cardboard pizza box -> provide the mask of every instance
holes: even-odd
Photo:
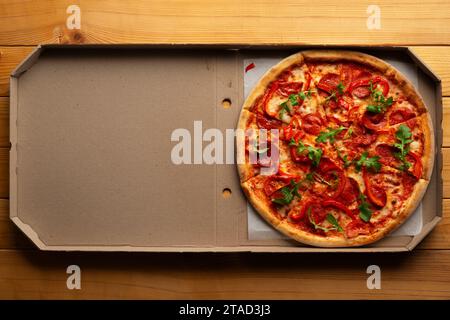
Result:
[[[277,235],[255,237],[255,222],[240,187],[235,163],[233,130],[236,125],[249,81],[245,76],[245,66],[250,60],[267,61],[275,60],[305,49],[331,47],[303,46],[279,46],[93,45],[66,46],[58,45],[43,45],[36,48],[11,74],[10,140],[10,215],[13,222],[42,250],[87,251],[143,251],[166,252],[170,251],[333,252],[395,252],[412,250],[433,228],[442,217],[442,127],[442,97],[440,79],[406,47],[332,47],[366,52],[403,66],[403,70],[416,76],[416,86],[430,110],[434,125],[436,141],[436,157],[432,178],[418,214],[419,228],[415,234],[393,234],[369,246],[358,248],[319,248],[306,246]],[[208,163],[220,160],[220,155],[212,154],[208,148],[212,134],[223,151],[223,163]],[[181,140],[191,147],[191,154],[175,152]]]

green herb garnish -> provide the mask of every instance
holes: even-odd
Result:
[[[368,157],[368,152],[364,152],[363,154],[362,152],[361,158],[357,161],[355,166],[358,171],[360,171],[363,166],[370,170],[374,172],[378,172],[381,168],[381,164],[379,161],[380,156]]]
[[[287,205],[291,203],[295,196],[301,198],[301,195],[298,193],[299,183],[295,183],[295,181],[291,180],[289,185],[284,187],[279,190],[282,196],[283,197],[279,198],[272,199],[272,203],[273,202],[280,205]]]
[[[326,217],[326,220],[335,227],[337,231],[343,232],[343,228],[340,226],[337,220],[332,214],[328,213]]]
[[[336,149],[338,155],[340,159],[344,162],[344,166],[345,168],[349,167],[352,163],[352,161],[348,160],[348,155],[342,155],[341,151],[339,150],[341,149]]]
[[[308,158],[312,161],[312,165],[315,167],[317,167],[318,166],[321,159],[323,153],[322,149],[318,148],[315,148],[311,146],[309,146],[307,147],[308,153]]]
[[[317,142],[325,143],[327,140],[331,143],[334,143],[335,139],[335,136],[341,132],[346,128],[342,126],[338,127],[340,128],[334,129],[328,128],[328,132],[320,132],[316,139],[316,143]]]
[[[291,112],[291,110],[287,103],[288,102],[284,102],[280,104],[281,110],[279,112],[279,117],[282,118],[285,112],[286,114],[286,111],[289,115]]]
[[[411,167],[411,163],[406,160],[406,156],[409,152],[409,144],[414,140],[410,139],[412,138],[412,134],[408,126],[401,124],[395,134],[398,141],[398,142],[394,144],[394,147],[399,151],[394,153],[394,156],[401,161],[402,161],[402,164],[399,169],[403,171],[406,170]]]
[[[345,87],[342,82],[339,82],[339,84],[337,86],[338,93],[341,95],[343,95],[345,90]]]
[[[298,154],[302,154],[306,151],[308,152],[307,154],[308,158],[312,161],[312,165],[316,167],[317,167],[319,163],[323,153],[322,149],[318,148],[315,148],[311,146],[306,146],[300,141],[296,142],[293,138],[290,141],[289,146],[296,146],[298,150],[296,150]]]
[[[328,213],[326,217],[327,221],[333,225],[333,227],[327,228],[320,225],[316,223],[313,219],[311,215],[311,207],[309,207],[307,211],[308,218],[310,223],[313,225],[316,230],[321,230],[325,232],[328,232],[334,230],[343,231],[343,230],[339,225],[337,221],[332,214]]]
[[[386,98],[380,90],[373,89],[373,85],[371,81],[370,85],[370,89],[372,98],[374,102],[374,104],[370,105],[367,106],[367,111],[371,112],[376,114],[385,112],[389,106],[390,107],[393,103],[394,101],[392,97]]]
[[[359,208],[360,212],[359,216],[363,221],[368,222],[369,222],[372,214],[372,212],[369,208],[369,204],[366,200],[366,198],[362,192],[359,196],[361,203],[358,208]]]

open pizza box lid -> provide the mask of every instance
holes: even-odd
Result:
[[[369,246],[360,248],[318,248],[306,246],[282,237],[255,238],[252,229],[253,225],[245,197],[241,191],[234,158],[234,138],[226,133],[236,126],[245,93],[245,64],[252,59],[277,59],[310,47],[248,47],[129,45],[104,46],[99,45],[66,46],[44,45],[37,48],[11,75],[10,139],[10,215],[15,224],[42,250],[119,251],[228,251],[291,252],[341,252],[410,251],[430,232],[440,219],[442,212],[441,146],[442,142],[442,109],[440,80],[416,57],[406,48],[351,48],[402,62],[417,75],[417,88],[431,111],[436,137],[436,157],[433,175],[421,207],[419,233],[412,235],[394,234]],[[207,164],[202,156],[210,142],[205,140],[209,128],[217,128],[224,135],[218,140],[225,164]],[[172,156],[180,135],[191,139],[186,143],[191,146],[191,164],[175,164]],[[221,104],[226,98],[232,103],[228,109]]]

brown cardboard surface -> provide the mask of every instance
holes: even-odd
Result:
[[[193,121],[203,121],[203,133],[207,128],[235,129],[243,98],[242,73],[242,58],[247,50],[265,50],[269,48],[199,48],[156,46],[50,46],[40,47],[13,72],[11,80],[11,153],[10,169],[11,219],[43,250],[149,251],[259,251],[263,252],[398,251],[411,250],[438,222],[442,213],[441,202],[442,188],[440,147],[442,143],[440,81],[426,70],[420,73],[419,91],[430,108],[435,126],[437,156],[432,180],[424,199],[423,233],[413,237],[387,238],[365,248],[327,249],[307,247],[290,240],[264,241],[251,241],[247,239],[246,202],[241,192],[235,164],[211,165],[174,165],[169,157],[175,143],[170,141],[171,132],[178,128],[187,128],[193,134]],[[405,48],[370,48],[380,54],[396,54],[405,59],[413,54]],[[231,99],[232,107],[225,110],[220,104],[224,98]],[[230,198],[222,197],[224,187],[233,191]],[[288,54],[303,48],[281,47]],[[414,60],[420,68],[426,68],[414,55]]]

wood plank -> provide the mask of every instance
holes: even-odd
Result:
[[[442,149],[443,159],[443,167],[442,171],[443,187],[443,198],[450,198],[450,148],[444,148]]]
[[[442,120],[443,136],[443,147],[450,147],[450,98],[443,98],[443,116]]]
[[[9,96],[9,77],[11,72],[31,51],[33,47],[0,47],[0,96]]]
[[[12,222],[9,217],[9,201],[6,199],[0,199],[0,249],[10,249],[31,248],[35,248],[33,244]]]
[[[9,148],[0,148],[0,199],[3,198],[8,198],[9,196]]]
[[[0,147],[9,147],[9,99],[6,97],[0,97]]]
[[[422,249],[450,249],[450,199],[443,199],[443,218],[440,222],[435,228],[421,243],[415,250]]]
[[[411,47],[412,51],[424,61],[426,65],[440,77],[442,81],[442,86],[443,96],[450,96],[450,47],[442,46],[443,47],[420,46],[415,47]]]
[[[124,5],[122,0],[87,0],[77,3],[81,9],[81,33],[68,34],[64,31],[67,17],[66,8],[75,2],[70,0],[44,1],[35,0],[29,1],[6,0],[0,3],[0,45],[33,45],[42,43],[63,41],[117,43],[244,43],[261,44],[265,43],[360,44],[450,44],[450,2],[438,1],[427,3],[425,12],[424,5],[421,1],[400,0],[393,3],[388,0],[380,0],[375,3],[381,8],[381,30],[367,30],[367,15],[368,3],[354,0],[334,0],[323,2],[314,2],[302,0],[258,1],[221,0],[167,1],[163,0],[147,1],[130,0]]]
[[[328,254],[324,255],[310,254],[295,255],[277,254],[209,254],[206,260],[205,254],[177,254],[71,253],[50,253],[34,251],[14,251],[0,250],[0,299],[95,299],[156,299],[190,298],[199,299],[341,299],[437,299],[450,298],[450,267],[450,250],[418,250],[413,253],[360,255],[354,254]],[[81,267],[81,290],[67,290],[66,285],[66,267],[74,263]],[[366,268],[373,263],[381,267],[381,290],[368,290],[366,286],[367,275]]]

